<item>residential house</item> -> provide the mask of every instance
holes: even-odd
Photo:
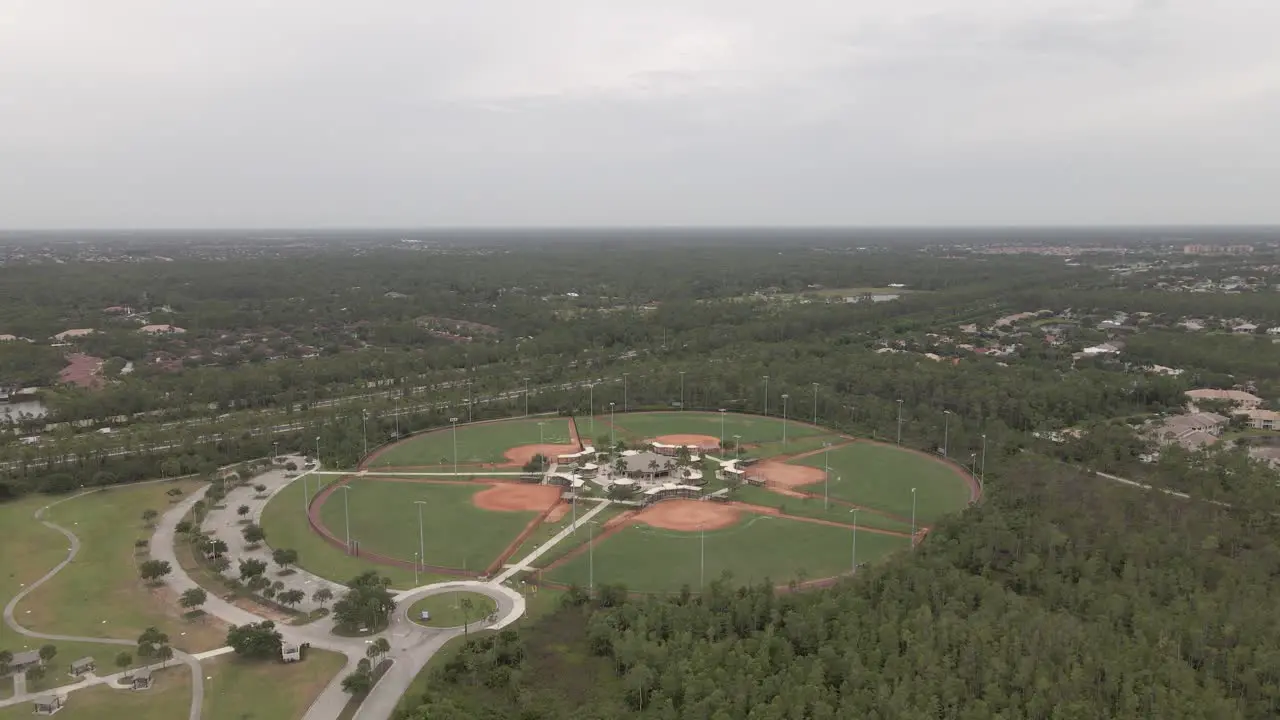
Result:
[[[58,333],[53,336],[53,339],[62,342],[72,339],[83,337],[94,334],[96,330],[89,328],[77,328],[75,329],[69,329]]]
[[[1153,428],[1154,439],[1163,444],[1178,444],[1188,449],[1197,449],[1215,443],[1222,430],[1228,422],[1228,418],[1215,413],[1205,412],[1197,412],[1192,414],[1169,417]]]
[[[1238,334],[1251,334],[1256,332],[1259,327],[1255,324],[1251,323],[1243,323],[1233,327],[1231,332]]]
[[[1238,408],[1242,410],[1252,410],[1261,406],[1262,399],[1250,393],[1238,390],[1194,389],[1185,392],[1186,396],[1190,399],[1189,403],[1193,410],[1196,408],[1196,403],[1200,401],[1230,401]]]
[[[152,325],[146,325],[139,329],[139,332],[154,335],[174,335],[183,334],[187,331],[180,327],[167,324],[156,324]]]
[[[1280,430],[1280,412],[1270,410],[1258,409],[1252,409],[1245,413],[1248,418],[1248,423],[1251,428],[1257,430]]]

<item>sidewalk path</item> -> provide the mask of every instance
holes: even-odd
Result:
[[[35,518],[47,527],[57,531],[66,537],[70,545],[67,557],[42,577],[24,588],[8,602],[3,612],[4,623],[18,633],[31,638],[58,641],[106,644],[136,648],[136,640],[127,640],[40,633],[29,630],[18,623],[14,617],[14,610],[27,595],[55,576],[75,558],[80,548],[79,538],[67,529],[43,519],[44,513],[55,505],[98,491],[93,490],[71,496],[45,506],[36,511]],[[189,720],[200,720],[203,699],[203,678],[199,661],[191,655],[174,649],[174,658],[188,666],[191,673],[192,700],[189,712]],[[29,701],[32,694],[19,695],[15,693],[14,697],[4,703],[9,705]],[[92,685],[103,681],[93,682],[86,680],[66,687],[68,691]],[[176,560],[170,564],[176,568]],[[172,544],[168,548],[172,554]]]
[[[491,581],[495,584],[500,584],[518,573],[528,569],[530,565],[546,552],[590,521],[605,508],[611,504],[610,500],[604,499],[588,512],[580,516],[576,523],[572,523],[542,545],[536,548],[528,556],[509,566]]]

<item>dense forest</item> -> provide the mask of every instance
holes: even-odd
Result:
[[[1220,495],[1242,504],[1236,509],[1116,485],[1050,462],[1025,456],[1000,468],[984,503],[940,524],[914,554],[871,567],[836,588],[781,594],[766,586],[739,588],[727,576],[702,595],[627,600],[618,587],[569,594],[561,613],[529,629],[476,639],[435,670],[429,691],[400,714],[401,720],[512,718],[691,718],[771,720],[814,718],[1091,720],[1095,718],[1272,718],[1280,711],[1280,622],[1273,611],[1280,594],[1273,575],[1280,562],[1277,490],[1249,473],[1231,475],[1230,459],[1195,472],[1228,479]]]

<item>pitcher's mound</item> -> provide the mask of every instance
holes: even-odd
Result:
[[[688,500],[668,500],[651,506],[637,514],[633,519],[657,528],[680,531],[696,531],[700,529],[714,530],[732,526],[738,521],[739,511],[732,507],[709,502]]]
[[[520,512],[540,512],[553,506],[559,501],[561,490],[555,486],[504,483],[495,485],[472,496],[472,502],[478,508],[489,511]]]
[[[676,445],[695,446],[700,449],[714,450],[720,447],[719,439],[713,436],[697,434],[673,434],[671,435],[664,435],[653,439],[654,442],[670,445]]]
[[[751,473],[763,476],[768,482],[773,483],[785,488],[793,488],[820,482],[824,479],[824,474],[821,469],[800,465],[796,465],[771,461],[764,461],[749,469]]]

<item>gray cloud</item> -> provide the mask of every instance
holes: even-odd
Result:
[[[173,3],[160,0],[13,0],[0,7],[0,225],[12,227],[144,226],[1105,223],[1112,222],[1274,222],[1272,190],[1280,179],[1280,53],[1270,37],[1280,22],[1280,4],[1258,0],[1125,2],[1121,0],[990,0],[836,1],[693,0],[424,3],[405,0]]]

